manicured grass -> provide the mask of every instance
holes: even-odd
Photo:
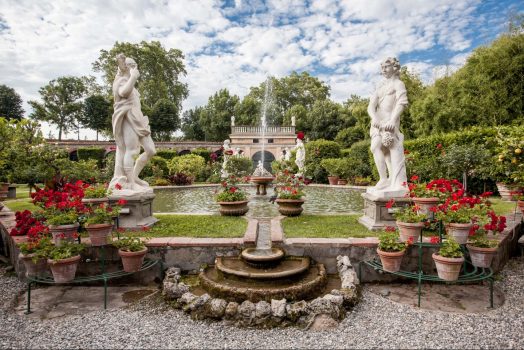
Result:
[[[372,236],[376,236],[375,232],[370,231],[358,222],[359,215],[338,215],[334,216],[312,215],[303,215],[296,217],[288,217],[282,220],[283,231],[286,238],[298,238],[302,237],[311,238],[343,238],[352,237],[359,238]]]
[[[11,210],[15,212],[18,211],[28,210],[33,211],[39,208],[32,204],[31,199],[27,198],[29,199],[13,200],[4,202],[4,205],[8,207]]]
[[[490,198],[494,210],[497,215],[507,214],[511,214],[515,212],[516,206],[516,202],[514,202],[504,201],[499,198]],[[518,213],[518,208],[517,211]]]
[[[241,217],[231,217],[211,215],[155,215],[159,220],[149,231],[136,233],[142,236],[146,235],[152,237],[183,237],[206,238],[232,238],[243,237],[247,228],[247,220]]]

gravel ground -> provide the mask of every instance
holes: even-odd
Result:
[[[293,328],[267,330],[234,328],[217,322],[205,322],[193,321],[181,311],[170,309],[153,297],[130,308],[97,312],[57,319],[42,321],[33,320],[14,314],[5,305],[0,311],[0,348],[251,348],[471,348],[524,348],[524,258],[510,260],[503,273],[501,281],[495,284],[506,293],[506,302],[502,307],[482,314],[457,314],[422,310],[406,305],[398,304],[364,290],[363,300],[335,330],[320,332],[305,331]],[[2,276],[0,280],[0,302],[9,304],[10,298],[24,287],[13,277]]]

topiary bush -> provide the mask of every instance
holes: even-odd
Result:
[[[310,177],[313,182],[322,183],[327,183],[327,172],[320,164],[322,159],[331,158],[339,158],[341,154],[341,147],[337,142],[321,139],[309,142],[305,145],[306,151],[306,160],[305,164],[306,170],[306,176]]]
[[[199,155],[205,159],[206,163],[210,161],[212,151],[206,148],[197,148],[192,150],[191,149],[191,154]]]
[[[226,167],[226,171],[230,174],[240,177],[249,176],[253,171],[253,161],[247,157],[239,156],[233,156],[228,158]]]
[[[176,157],[168,161],[169,174],[175,174],[182,173],[195,179],[205,169],[206,165],[204,158],[200,156],[192,154],[189,154],[177,157]]]
[[[168,176],[169,170],[166,159],[158,156],[154,156],[146,165],[139,176],[145,178],[148,177],[163,178]]]
[[[169,161],[170,160],[178,156],[178,155],[177,151],[173,150],[167,150],[163,149],[165,150],[158,150],[156,154],[156,156],[163,158]]]
[[[106,151],[105,150],[105,149],[93,147],[88,147],[90,148],[81,148],[77,149],[77,155],[79,160],[82,160],[87,161],[91,159],[94,159],[97,163],[98,167],[101,169],[103,166]]]

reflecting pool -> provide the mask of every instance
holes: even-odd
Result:
[[[169,212],[203,214],[217,214],[219,207],[214,200],[214,195],[215,191],[219,190],[219,185],[210,187],[155,188],[156,197],[153,203],[153,212]],[[337,214],[362,213],[364,202],[361,196],[362,190],[347,188],[309,187],[304,188],[306,201],[303,206],[304,209],[303,214]],[[270,195],[273,194],[273,190],[268,187],[268,196],[256,196],[256,191],[254,186],[245,186],[241,187],[249,193],[249,211],[247,215],[253,217],[274,217],[279,215],[277,204],[273,204],[269,202]]]

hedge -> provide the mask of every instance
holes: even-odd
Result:
[[[322,159],[331,158],[339,158],[341,154],[341,147],[337,142],[321,139],[309,142],[305,145],[306,153],[306,160],[305,164],[306,170],[306,175],[312,179],[315,183],[327,183],[327,172],[320,164]]]
[[[191,154],[199,155],[205,159],[206,163],[210,161],[211,158],[210,158],[212,151],[206,148],[196,148],[192,150],[191,149]]]
[[[169,161],[170,160],[178,156],[178,154],[176,150],[167,150],[163,149],[165,150],[158,150],[156,154],[156,156],[163,158]]]
[[[103,148],[90,147],[88,148],[78,148],[77,151],[77,155],[79,160],[82,160],[87,161],[91,159],[95,160],[96,161],[99,168],[102,168],[103,166],[104,159],[106,152]]]

